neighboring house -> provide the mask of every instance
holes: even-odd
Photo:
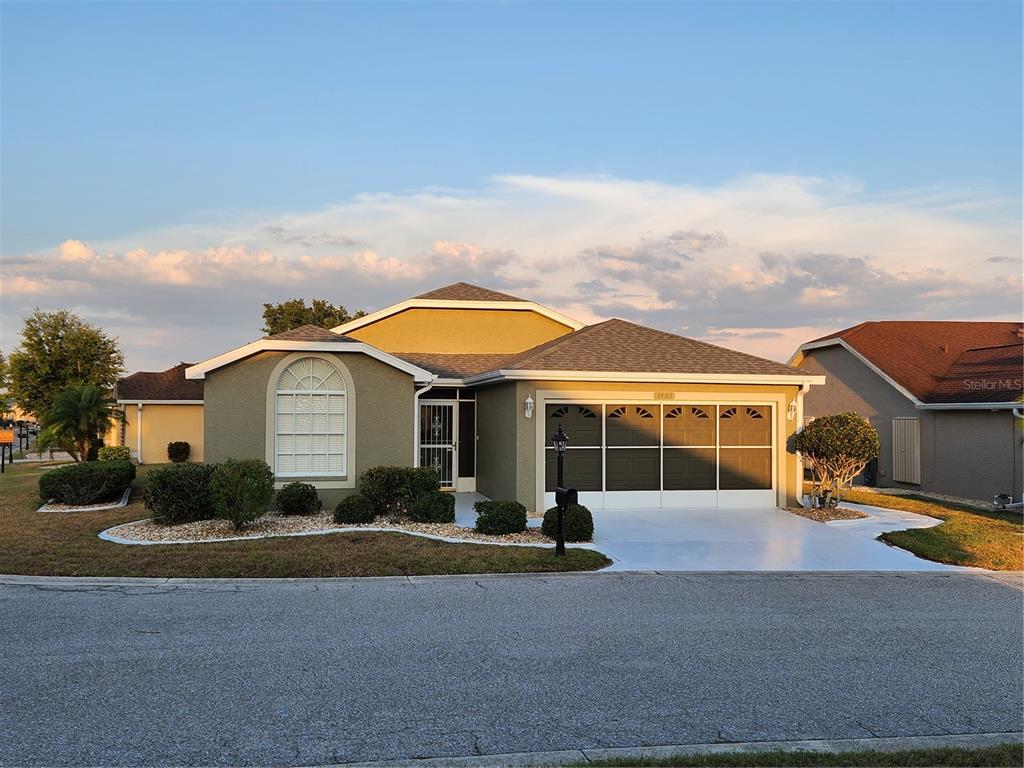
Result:
[[[903,487],[990,501],[995,493],[1011,494],[1018,501],[1022,492],[1022,459],[1021,404],[1024,352],[1020,322],[940,322],[884,321],[863,323],[802,345],[791,361],[810,372],[827,375],[826,386],[814,388],[805,398],[804,419],[852,410],[868,418],[878,430],[882,448],[873,478],[869,470],[864,482],[885,487]]]
[[[477,491],[494,499],[516,499],[533,511],[553,504],[555,459],[550,438],[561,423],[571,440],[565,461],[565,479],[590,507],[769,506],[792,504],[799,495],[801,476],[796,457],[786,450],[787,440],[801,422],[803,393],[825,379],[783,364],[615,319],[588,326],[534,302],[460,282],[403,302],[329,330],[308,326],[258,340],[187,368],[185,378],[203,387],[205,459],[213,462],[232,457],[265,459],[274,470],[279,485],[296,479],[314,483],[328,505],[355,490],[360,473],[377,464],[435,466],[446,488]]]
[[[167,446],[169,442],[184,441],[190,444],[190,461],[204,461],[203,408],[203,380],[187,380],[184,373],[190,364],[182,363],[163,372],[138,372],[119,380],[115,387],[115,398],[125,418],[113,428],[104,441],[109,445],[127,445],[140,463],[164,463],[168,461]]]

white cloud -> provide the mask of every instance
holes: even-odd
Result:
[[[363,195],[319,209],[267,217],[252,215],[193,226],[181,225],[88,243],[70,237],[52,250],[4,257],[2,346],[9,347],[21,316],[36,305],[48,308],[105,300],[108,317],[135,317],[117,328],[133,368],[202,358],[257,336],[262,302],[299,296],[328,298],[354,309],[373,309],[451,281],[466,280],[534,298],[588,322],[615,315],[782,359],[801,338],[872,318],[934,318],[1011,317],[1019,311],[1021,238],[1017,221],[1005,218],[1006,202],[970,192],[928,190],[872,197],[854,180],[755,175],[708,187],[597,177],[574,178],[512,175],[497,177],[477,190],[427,190],[405,195]]]

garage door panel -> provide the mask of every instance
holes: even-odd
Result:
[[[715,406],[705,405],[678,405],[670,407],[666,406],[663,421],[664,446],[698,446],[707,447],[714,446],[716,441]]]
[[[658,447],[660,440],[660,419],[659,408],[655,406],[608,404],[606,408],[606,440],[608,446],[645,446]]]
[[[600,448],[592,449],[568,449],[564,455],[563,469],[565,480],[569,485],[580,491],[602,491],[602,473],[601,458],[602,452]],[[545,490],[553,493],[557,484],[557,475],[556,452],[552,449],[546,449]]]
[[[720,466],[719,471],[720,489],[725,490],[771,490],[771,448],[720,448],[720,450]]]
[[[609,448],[606,452],[606,491],[660,491],[660,473],[659,458],[660,450],[656,448],[619,449]]]
[[[664,489],[670,491],[716,490],[716,448],[679,448],[665,447],[664,452]]]

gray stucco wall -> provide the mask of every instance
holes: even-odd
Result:
[[[878,484],[882,487],[907,487],[989,501],[995,492],[1005,492],[1021,498],[1021,433],[1009,411],[934,411],[917,409],[911,401],[846,350],[839,347],[827,347],[807,352],[801,368],[826,375],[826,385],[811,387],[804,399],[804,418],[851,411],[864,415],[878,431],[881,445]],[[921,447],[921,486],[893,482],[892,419],[896,417],[919,418]]]
[[[266,459],[267,395],[269,379],[276,364],[290,352],[264,352],[207,373],[204,390],[204,427],[205,461],[218,462],[230,457]],[[371,466],[390,464],[411,466],[413,457],[413,381],[411,376],[375,359],[359,353],[345,353],[334,356],[349,369],[355,388],[355,430],[354,434],[356,477]],[[353,493],[353,489],[319,489],[324,506],[333,507],[341,497]],[[309,478],[314,483],[331,478]]]
[[[515,383],[505,383],[482,388],[477,391],[477,433],[479,437],[477,447],[476,488],[479,492],[495,500],[509,500],[517,498],[517,450],[517,407]]]

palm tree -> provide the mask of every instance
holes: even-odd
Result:
[[[92,384],[81,384],[62,391],[57,397],[53,406],[43,419],[37,446],[38,451],[58,449],[66,450],[76,462],[86,461],[97,438],[108,430],[120,416],[115,404],[107,395],[104,389]]]

